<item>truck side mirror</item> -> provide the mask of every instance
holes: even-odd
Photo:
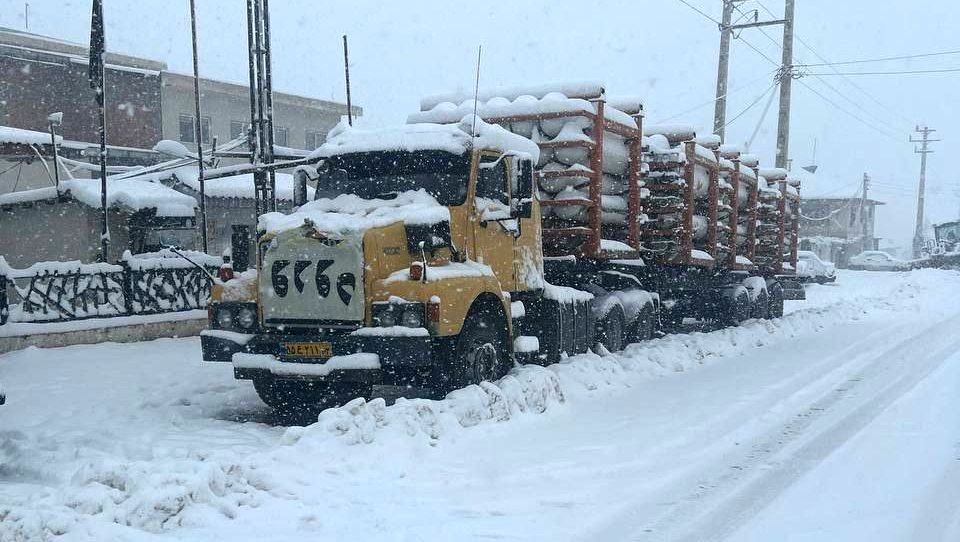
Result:
[[[238,273],[246,271],[249,267],[250,243],[250,226],[243,224],[232,225],[231,250],[231,255],[233,270]]]
[[[293,207],[297,207],[301,206],[307,202],[307,187],[309,176],[307,172],[302,168],[298,168],[294,174]]]
[[[525,159],[519,161],[519,168],[515,194],[514,193],[515,212],[516,218],[530,218],[532,215],[532,201],[534,189],[533,171],[532,162]]]

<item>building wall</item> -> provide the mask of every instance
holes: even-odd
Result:
[[[65,139],[89,142],[99,142],[98,111],[95,92],[89,87],[86,64],[78,62],[72,57],[25,50],[0,44],[0,125],[47,132],[47,115],[58,111],[64,113],[64,120],[60,130]],[[151,148],[161,137],[160,110],[160,79],[158,71],[134,69],[112,68],[108,65],[105,75],[107,83],[106,102],[107,136],[109,144],[130,147]]]
[[[70,199],[52,200],[0,207],[0,231],[5,232],[0,237],[0,253],[12,267],[23,268],[41,261],[64,261],[79,260],[85,263],[95,262],[100,249],[100,215],[99,211]],[[128,214],[115,209],[110,211],[111,250],[108,261],[115,262],[129,246]]]
[[[274,121],[275,133],[285,128],[287,133],[286,146],[301,149],[307,148],[306,135],[307,131],[319,132],[324,135],[338,123],[347,110],[345,106],[338,103],[299,97],[274,92]],[[248,124],[250,117],[248,87],[211,80],[201,80],[201,116],[210,118],[210,142],[215,136],[219,146],[231,139],[231,121]],[[193,81],[191,77],[164,71],[162,75],[162,91],[163,115],[162,124],[163,138],[181,141],[179,127],[180,115],[193,116],[195,110]],[[361,109],[354,107],[355,114],[359,114]],[[196,143],[186,143],[189,148]]]
[[[805,250],[813,250],[823,259],[829,259],[840,266],[845,266],[849,258],[865,250],[875,250],[880,242],[875,235],[876,201],[868,200],[866,205],[862,207],[860,199],[824,199],[803,199],[801,206],[800,236],[803,240],[801,248]]]

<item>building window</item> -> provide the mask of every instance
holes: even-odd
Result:
[[[305,133],[305,148],[308,150],[313,150],[317,148],[323,144],[324,140],[324,135],[322,132],[311,130],[307,130]]]
[[[195,142],[194,134],[195,130],[194,122],[195,116],[182,114],[179,117],[179,133],[180,141],[185,142]],[[201,142],[204,144],[209,144],[211,140],[210,128],[211,122],[211,117],[201,116]]]
[[[239,138],[245,138],[247,135],[250,126],[249,122],[233,120],[230,123],[230,136],[231,140]]]
[[[288,132],[287,128],[283,127],[276,127],[275,130],[275,144],[281,146],[288,146]]]

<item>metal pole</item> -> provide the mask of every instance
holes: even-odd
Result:
[[[189,0],[190,7],[192,38],[195,103],[195,127],[198,161],[198,177],[200,196],[200,211],[201,245],[203,253],[208,252],[208,241],[206,207],[202,135],[201,110],[199,79],[198,46],[196,18],[195,0]]]
[[[348,44],[347,35],[343,35],[344,66],[345,70],[346,100],[347,104],[348,124],[352,127],[352,110],[351,93],[348,54]]]
[[[780,84],[779,111],[776,158],[776,167],[783,168],[788,168],[790,116],[792,81],[793,39],[794,29],[794,6],[795,0],[786,0],[785,4],[784,27],[782,49],[782,62]]]
[[[51,143],[53,151],[54,161],[55,190],[58,196],[60,195],[60,184],[59,163],[58,148],[56,141],[55,123],[52,121],[49,122],[49,129],[51,137]]]
[[[726,98],[728,82],[728,74],[731,34],[730,26],[734,4],[733,0],[724,0],[722,18],[720,28],[720,47],[717,77],[715,110],[714,127],[714,133],[723,140],[725,134]]]
[[[265,158],[266,164],[272,164],[274,160],[274,153],[275,137],[273,119],[272,74],[271,61],[272,63],[269,5],[269,0],[261,0],[262,4],[263,28],[263,49],[264,69],[263,73],[264,79],[264,94],[266,113],[266,126],[267,146]],[[269,210],[276,212],[276,172],[272,167],[268,172],[270,191]]]
[[[100,151],[99,155],[101,182],[101,251],[99,261],[106,262],[108,258],[109,242],[109,231],[107,185],[107,168],[106,129],[105,98],[105,74],[104,65],[102,62],[100,66],[101,74],[100,79],[103,83],[97,90],[97,101],[99,112],[99,127]]]
[[[861,221],[862,237],[861,244],[862,250],[873,250],[873,245],[872,240],[868,235],[869,199],[868,195],[869,185],[869,177],[867,173],[864,173],[862,183],[861,216]]]

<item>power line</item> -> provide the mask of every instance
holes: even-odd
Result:
[[[769,72],[758,78],[754,79],[735,88],[730,90],[725,94],[719,97],[714,98],[692,107],[689,109],[682,112],[657,121],[655,124],[666,122],[682,116],[707,106],[715,103],[720,98],[727,97],[739,91],[752,86],[758,82],[766,79],[774,74],[776,70]]]
[[[890,107],[882,102],[851,79],[843,75],[843,79],[851,86],[873,102],[883,110],[884,114],[891,113],[897,116],[902,120],[910,124],[913,122],[901,113],[895,108]],[[811,45],[807,42],[798,33],[794,33],[797,40],[816,57],[824,63],[829,64],[831,62],[822,55]],[[756,0],[758,5],[771,16],[775,16],[772,11],[765,6],[760,0]],[[829,66],[832,71],[837,71],[835,67]]]
[[[777,87],[779,81],[775,81],[771,85],[766,88],[759,96],[745,108],[738,113],[731,119],[724,124],[723,127],[729,126],[731,124],[742,116],[755,106],[772,90]]]
[[[833,73],[808,73],[804,74],[818,77],[823,76],[831,76],[835,75],[846,76],[886,75],[903,75],[924,74],[947,73],[960,72],[960,68],[946,68],[944,69],[912,70],[894,71],[882,71],[860,72],[841,72],[837,71]]]
[[[835,62],[829,62],[825,61],[821,63],[802,64],[799,66],[808,67],[833,66],[849,65],[867,63],[871,63],[922,58],[947,55],[960,54],[960,50],[945,51],[939,52],[896,56],[868,59],[864,59]]]

